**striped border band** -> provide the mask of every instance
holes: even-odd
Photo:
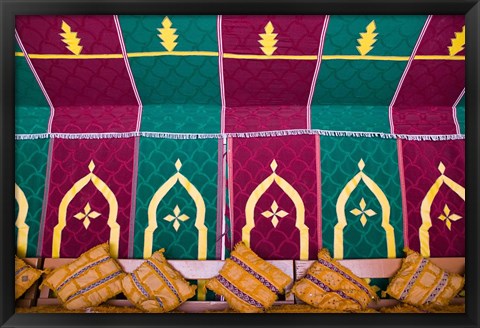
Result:
[[[371,298],[372,296],[368,289],[355,279],[342,270],[341,270],[337,267],[331,263],[322,259],[318,259],[318,262],[332,270],[338,273],[351,282],[358,287],[363,291]]]
[[[158,302],[160,307],[163,309],[164,309],[164,305],[160,298],[161,297],[155,297],[156,301]]]
[[[427,263],[427,260],[423,258],[421,261],[420,265],[418,267],[412,277],[408,282],[404,290],[401,295],[400,294],[399,300],[403,301],[407,296],[411,288],[414,284],[418,278],[421,272]]]
[[[151,260],[147,260],[146,263],[152,267],[155,271],[164,281],[171,290],[175,295],[180,303],[182,303],[182,300],[176,289],[163,273]]]
[[[67,302],[78,296],[79,296],[113,279],[119,275],[122,274],[122,271],[117,271],[112,274],[80,290],[69,296],[66,300],[66,302]]]
[[[239,265],[246,271],[253,276],[266,287],[276,294],[278,294],[281,292],[275,286],[264,277],[262,276],[245,263],[236,257],[231,255],[230,259],[234,262]]]
[[[435,288],[431,293],[428,298],[427,297],[426,303],[429,303],[433,301],[444,288],[446,286],[449,276],[447,272],[444,272],[441,279]]]
[[[24,266],[19,269],[15,271],[15,276],[16,276],[27,269],[28,269],[28,265],[26,265]]]
[[[80,275],[86,271],[97,265],[105,262],[111,258],[107,256],[107,257],[92,263],[78,271],[65,280],[62,284],[59,285],[56,289],[57,292],[61,290],[65,285],[73,279],[77,278]]]
[[[138,290],[148,299],[151,299],[150,295],[148,293],[142,285],[138,279],[138,278],[135,272],[132,272],[131,275],[133,281]],[[155,296],[155,299],[158,303],[160,307],[160,308],[164,309],[164,305],[160,298],[157,296]]]
[[[150,295],[148,293],[141,284],[136,275],[135,272],[132,272],[131,275],[132,281],[133,279],[134,284],[137,288],[146,298],[150,298]]]
[[[264,308],[264,306],[250,296],[239,289],[233,284],[224,277],[223,276],[219,274],[216,278],[224,287],[236,296],[242,300],[250,305],[260,308]]]
[[[304,277],[325,291],[328,292],[336,293],[337,294],[344,299],[352,301],[363,307],[359,301],[347,295],[342,291],[338,290],[334,290],[332,289],[317,278],[309,274],[308,274]]]

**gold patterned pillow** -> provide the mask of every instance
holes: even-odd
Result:
[[[70,310],[80,309],[98,305],[122,292],[121,281],[125,275],[121,267],[114,258],[111,259],[108,242],[94,247],[82,254],[79,258],[72,262],[54,270],[45,278],[41,285],[45,285],[54,291],[65,307]]]
[[[364,310],[372,300],[376,300],[377,296],[374,290],[367,284],[365,280],[358,277],[350,270],[331,258],[328,250],[324,248],[319,251],[318,256],[318,260],[313,263],[307,271],[306,275],[294,284],[292,291],[294,295],[304,302],[317,308],[346,311]]]
[[[207,282],[206,287],[218,294],[224,296],[230,307],[239,312],[250,313],[261,312],[271,307],[278,297],[291,282],[292,278],[275,266],[262,259],[242,242],[240,242],[235,247],[231,254],[230,258],[226,260],[224,265],[217,276],[211,279]]]
[[[130,302],[140,309],[147,312],[166,312],[171,311],[190,298],[194,296],[197,287],[188,283],[179,272],[174,269],[167,261],[163,254],[165,250],[162,248],[154,253],[151,257],[144,262],[135,270],[123,278],[122,283],[123,292]]]
[[[407,256],[402,261],[402,266],[390,282],[387,288],[387,294],[400,301],[409,304],[417,306],[431,304],[442,305],[446,305],[463,289],[465,278],[459,275],[452,273],[448,273],[437,266],[430,261],[411,249],[405,248],[404,251]]]
[[[16,256],[15,257],[15,299],[17,299],[25,293],[41,276],[43,271],[34,268],[29,265],[24,261]]]

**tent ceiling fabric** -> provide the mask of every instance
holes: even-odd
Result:
[[[209,134],[288,130],[320,130],[369,132],[423,135],[461,134],[464,114],[463,99],[465,74],[464,63],[465,23],[463,16],[310,16],[21,16],[17,18],[17,39],[21,46],[16,55],[20,57],[28,53],[30,66],[35,69],[36,77],[55,112],[45,132],[68,133],[73,129],[80,133],[145,131],[152,132]],[[38,90],[29,90],[17,100],[32,106],[47,105]],[[88,118],[101,106],[111,117],[102,125],[90,126]],[[452,112],[452,106],[457,108],[456,117]],[[75,127],[68,127],[73,117]]]
[[[231,246],[243,239],[263,258],[315,258],[319,248],[327,247],[336,258],[402,257],[405,245],[427,256],[465,256],[465,20],[464,16],[333,16],[319,15],[293,16],[162,16],[17,16],[16,23],[16,222],[17,252],[20,256],[75,257],[100,242],[110,241],[113,256],[141,258],[164,246],[166,258],[193,259],[226,258]]]

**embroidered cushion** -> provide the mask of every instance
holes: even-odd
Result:
[[[162,248],[154,253],[151,257],[144,262],[135,270],[131,273],[125,276],[122,281],[123,292],[128,299],[138,308],[144,311],[151,312],[166,312],[171,311],[190,298],[194,296],[197,287],[188,283],[178,271],[177,271],[168,263],[163,254],[165,250]]]
[[[292,278],[275,266],[263,260],[242,242],[239,242],[235,247],[231,254],[230,258],[226,259],[225,263],[218,275],[207,282],[206,287],[218,294],[224,296],[230,307],[239,312],[250,313],[261,312],[271,307],[278,297],[291,282]]]
[[[292,291],[296,297],[304,302],[317,308],[347,311],[364,310],[372,300],[376,300],[377,296],[375,292],[367,283],[364,279],[358,277],[350,270],[331,258],[328,250],[324,248],[319,251],[318,256],[318,260],[313,263],[307,271],[306,275],[294,284]]]
[[[27,289],[29,289],[41,276],[43,271],[34,268],[29,265],[24,261],[16,256],[15,257],[15,299],[17,299],[25,293]]]
[[[88,307],[96,306],[117,295],[122,292],[121,280],[125,275],[121,267],[115,259],[111,258],[108,243],[104,243],[94,247],[82,254],[79,258],[72,262],[54,270],[45,278],[41,285],[45,285],[54,291],[65,307],[70,310],[81,309]]]
[[[406,303],[413,305],[424,305],[429,304],[446,305],[463,289],[465,278],[457,274],[448,273],[437,266],[430,261],[411,249],[405,248],[404,250],[407,256],[402,261],[402,266],[392,279],[387,288],[387,294],[400,301]]]

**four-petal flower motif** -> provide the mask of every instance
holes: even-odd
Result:
[[[448,229],[451,231],[451,222],[454,221],[460,220],[462,217],[458,215],[453,213],[451,215],[448,205],[445,205],[443,214],[442,214],[437,218],[445,222]]]
[[[91,211],[91,208],[89,203],[87,203],[84,208],[84,213],[80,212],[74,215],[75,218],[79,220],[83,220],[83,224],[86,230],[89,226],[91,222],[90,219],[94,219],[101,215],[101,214],[95,211]]]
[[[189,218],[190,217],[184,214],[180,215],[181,211],[177,204],[173,210],[173,214],[175,215],[168,215],[163,219],[165,220],[169,222],[170,222],[174,221],[173,226],[177,232],[180,226],[180,222],[178,221],[186,222]]]
[[[364,227],[367,222],[367,218],[366,216],[370,217],[377,214],[376,212],[370,209],[365,210],[366,206],[366,202],[365,202],[364,198],[362,198],[359,204],[360,205],[360,209],[355,208],[349,212],[357,216],[361,215],[360,220]]]
[[[271,207],[271,211],[266,211],[262,213],[263,216],[267,218],[272,218],[272,223],[275,228],[279,222],[278,217],[282,218],[289,214],[288,212],[282,210],[278,211],[278,204],[274,200],[272,204]]]

